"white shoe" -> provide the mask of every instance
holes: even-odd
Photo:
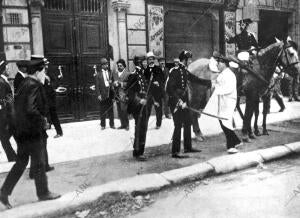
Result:
[[[235,148],[231,148],[227,150],[228,154],[234,154],[240,152]]]

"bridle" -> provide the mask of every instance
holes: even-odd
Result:
[[[290,68],[299,63],[299,61],[298,61],[291,63],[290,63],[287,52],[286,50],[291,47],[292,47],[291,45],[287,46],[284,45],[281,50],[276,60],[276,64],[278,65],[280,69],[280,73],[284,71],[286,71]],[[278,59],[282,57],[283,55],[286,60],[287,64],[283,64],[281,60],[281,63],[278,62]]]

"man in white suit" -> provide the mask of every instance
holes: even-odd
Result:
[[[237,70],[238,66],[239,65],[234,62],[225,61],[223,62],[219,60],[218,64],[218,68],[221,72],[217,78],[214,88],[214,91],[209,101],[204,110],[205,111],[210,112],[215,111],[216,115],[220,117],[226,118],[228,120],[219,120],[222,129],[226,137],[227,145],[227,151],[229,154],[238,153],[237,147],[241,144],[241,140],[237,136],[234,131],[233,124],[233,117],[237,99],[237,93],[236,84],[237,82],[236,77],[233,71]]]

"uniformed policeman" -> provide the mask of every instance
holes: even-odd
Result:
[[[188,80],[196,81],[202,84],[206,85],[211,86],[211,80],[201,80],[197,78],[191,74],[187,71],[187,66],[191,57],[192,59],[192,53],[188,51],[182,51],[179,56],[180,61],[179,66],[175,67],[170,70],[169,78],[167,84],[167,92],[169,95],[169,105],[173,116],[174,126],[175,126],[173,134],[172,149],[172,158],[184,158],[185,156],[180,155],[181,131],[182,125],[184,128],[184,152],[197,152],[201,151],[192,148],[191,139],[191,121],[190,114],[188,108],[189,104],[188,97],[188,88],[187,86]]]
[[[251,32],[248,32],[248,28],[251,23],[254,22],[250,19],[248,18],[239,21],[240,29],[241,33],[240,33],[233,37],[227,38],[226,41],[228,44],[234,43],[237,45],[238,49],[238,58],[242,61],[249,61],[250,57],[250,54],[256,52],[254,51],[258,48],[258,44],[257,41],[254,36]]]
[[[133,156],[139,161],[145,161],[146,159],[144,155],[144,149],[145,147],[147,130],[150,111],[149,110],[148,99],[149,89],[147,81],[144,75],[144,71],[142,68],[142,57],[134,57],[135,70],[133,74],[129,75],[126,89],[128,94],[128,113],[133,115],[135,122],[135,129],[133,149]],[[152,80],[152,78],[149,79]]]

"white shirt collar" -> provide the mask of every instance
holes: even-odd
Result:
[[[26,76],[22,71],[18,71],[18,73],[20,73],[23,77],[24,79]]]
[[[1,77],[8,83],[9,83],[8,79],[5,75],[1,74]]]

